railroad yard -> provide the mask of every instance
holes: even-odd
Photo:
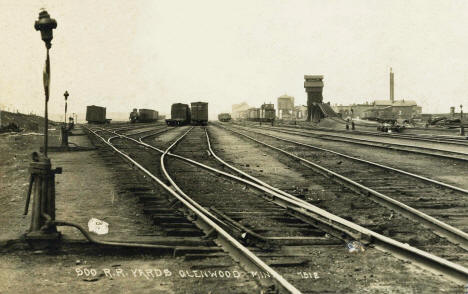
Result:
[[[3,166],[2,188],[9,196],[2,199],[2,221],[2,232],[2,243],[0,291],[6,293],[35,286],[38,290],[59,293],[71,288],[77,292],[101,291],[151,293],[189,293],[196,286],[196,293],[266,293],[278,291],[282,293],[461,293],[468,275],[467,208],[465,198],[468,192],[466,140],[428,135],[384,136],[369,132],[263,125],[250,122],[212,122],[206,126],[167,126],[161,123],[86,125],[77,126],[70,141],[90,150],[52,153],[48,156],[64,170],[56,179],[56,220],[63,242],[55,253],[41,249],[30,251],[16,236],[27,229],[30,220],[19,213],[24,205],[21,195],[27,192],[27,170],[29,153],[39,144],[38,136],[2,136],[2,159],[12,164]],[[75,227],[63,226],[73,222],[84,228],[91,217],[108,223],[108,234],[91,236],[92,244]]]
[[[358,293],[387,294],[468,293],[468,114],[466,110],[468,44],[466,36],[468,2],[458,1],[283,1],[88,1],[73,2],[49,0],[37,2],[29,0],[19,3],[3,3],[4,37],[0,46],[0,82],[0,294],[35,293],[287,294]]]

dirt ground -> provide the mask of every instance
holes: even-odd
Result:
[[[361,258],[346,258],[341,255],[327,269],[328,283],[333,283],[333,279],[340,280],[340,285],[346,285],[349,279],[356,279],[356,284],[345,291],[346,294],[355,291],[360,291],[367,293],[458,293],[463,287],[451,287],[451,282],[441,277],[425,271],[407,262],[388,256],[388,259],[381,257],[375,249],[369,248]],[[212,145],[217,155],[238,168],[265,181],[269,184],[293,194],[303,194],[309,200],[326,199],[332,197],[334,192],[326,190],[327,188],[315,183],[313,178],[307,177],[301,171],[281,162],[278,154],[271,150],[260,147],[254,143],[243,139],[217,127],[210,127],[210,134],[212,138]],[[344,259],[347,266],[353,265],[357,270],[353,273],[342,272],[343,268],[336,265],[342,263]],[[329,251],[316,257],[315,263],[319,265],[325,264]],[[369,278],[370,273],[374,277]],[[307,191],[305,195],[303,189]],[[366,284],[361,284],[364,280]],[[373,278],[377,281],[372,282]]]
[[[75,228],[58,227],[66,243],[57,251],[30,250],[21,245],[11,247],[9,241],[18,239],[28,230],[31,215],[22,216],[28,185],[30,154],[43,144],[43,137],[39,135],[5,135],[0,136],[0,191],[0,293],[205,293],[259,293],[258,282],[235,263],[226,254],[200,259],[194,254],[172,256],[165,252],[150,250],[100,249],[86,243],[73,240],[85,240]],[[109,224],[109,234],[94,237],[101,240],[140,241],[151,241],[158,233],[157,228],[143,211],[142,205],[133,194],[122,188],[118,174],[119,164],[113,163],[111,167],[100,155],[98,151],[82,151],[80,152],[48,152],[54,168],[58,166],[63,167],[63,173],[56,176],[56,219],[77,223],[87,229],[87,224],[90,218],[96,218]],[[70,137],[70,141],[81,146],[91,146],[87,137]]]
[[[349,143],[329,141],[316,138],[311,138],[265,130],[264,132],[284,138],[339,152],[356,157],[383,164],[396,168],[422,175],[440,181],[458,186],[468,190],[468,164],[464,162],[441,158],[437,158],[416,154],[385,150],[379,148],[367,146],[357,146]],[[439,168],[443,165],[443,169]]]
[[[23,216],[24,202],[28,184],[30,153],[38,150],[44,139],[39,135],[17,136],[3,135],[0,139],[0,241],[0,293],[229,293],[260,293],[256,278],[238,266],[225,254],[215,255],[209,258],[194,255],[173,256],[166,253],[147,250],[103,250],[92,246],[69,242],[57,252],[49,252],[41,250],[1,250],[6,240],[13,239],[26,232],[29,226],[30,215]],[[133,195],[119,186],[118,168],[126,165],[107,162],[98,151],[49,153],[54,167],[61,166],[64,172],[56,177],[57,201],[57,219],[79,223],[86,228],[88,220],[93,217],[109,223],[109,233],[98,238],[107,239],[136,240],[159,234],[147,216],[142,213],[142,206]],[[353,255],[348,259],[341,258],[347,254],[345,248],[336,248],[336,255],[327,255],[320,250],[314,253],[313,268],[320,277],[316,286],[321,285],[320,289],[327,289],[326,285],[345,283],[344,293],[403,293],[435,293],[440,290],[450,294],[462,289],[449,286],[446,280],[370,248],[362,257]],[[301,177],[300,173],[281,163],[266,153],[230,135],[221,147],[232,154],[229,160],[241,168],[257,174],[268,174],[274,185],[286,190],[294,190],[300,187],[314,185]],[[83,240],[82,236],[74,229],[59,227],[66,240]],[[90,146],[86,137],[71,137],[70,141],[81,146]],[[408,275],[415,277],[410,282],[401,279]],[[379,277],[373,272],[384,272],[387,277]],[[323,292],[318,288],[311,288],[311,292]],[[171,137],[169,133],[159,139]],[[344,289],[338,286],[332,289]]]

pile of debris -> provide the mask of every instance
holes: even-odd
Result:
[[[446,117],[436,117],[438,118],[428,120],[428,124],[430,125],[434,125],[450,127],[456,127],[460,125],[460,120],[459,118],[455,118],[451,119]]]
[[[7,125],[3,126],[0,126],[0,133],[5,133],[14,132],[16,133],[21,132],[25,129],[19,128],[19,126],[17,124],[12,122]]]

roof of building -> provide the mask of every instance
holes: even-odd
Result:
[[[243,102],[239,104],[233,104],[232,107],[232,111],[235,112],[247,110],[247,109],[251,107],[245,102]]]
[[[304,78],[307,80],[322,80],[324,76],[322,75],[304,75]]]
[[[374,101],[374,105],[379,106],[417,106],[417,105],[416,101],[412,100],[406,100],[402,99],[404,100],[395,100],[392,104],[392,101],[390,100],[376,100]]]
[[[286,94],[283,95],[277,98],[289,98],[287,99],[293,98],[294,100],[294,97],[293,96],[289,96]]]
[[[398,100],[394,102],[393,106],[417,106],[417,105],[416,101],[412,100]]]

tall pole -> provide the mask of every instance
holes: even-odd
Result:
[[[39,13],[39,19],[35,22],[34,27],[36,30],[41,32],[41,37],[47,47],[45,67],[43,73],[43,81],[45,96],[44,127],[44,156],[40,156],[35,151],[32,156],[32,161],[30,164],[30,175],[29,188],[24,212],[25,216],[28,212],[29,200],[33,198],[32,209],[31,226],[25,237],[32,246],[41,249],[52,245],[59,239],[60,235],[57,231],[54,223],[55,217],[55,174],[61,173],[61,168],[51,170],[51,160],[47,157],[48,145],[48,103],[50,91],[50,62],[49,51],[53,37],[52,30],[56,28],[57,24],[55,20],[50,18],[48,12],[44,10]]]
[[[463,136],[465,135],[464,127],[463,122],[463,109],[462,111],[463,105],[460,105],[460,135]]]
[[[49,52],[49,48],[47,48],[47,53],[45,69],[44,74],[44,79],[45,99],[45,113],[44,134],[44,156],[47,157],[48,141],[48,107],[49,95],[50,75],[50,63]]]

